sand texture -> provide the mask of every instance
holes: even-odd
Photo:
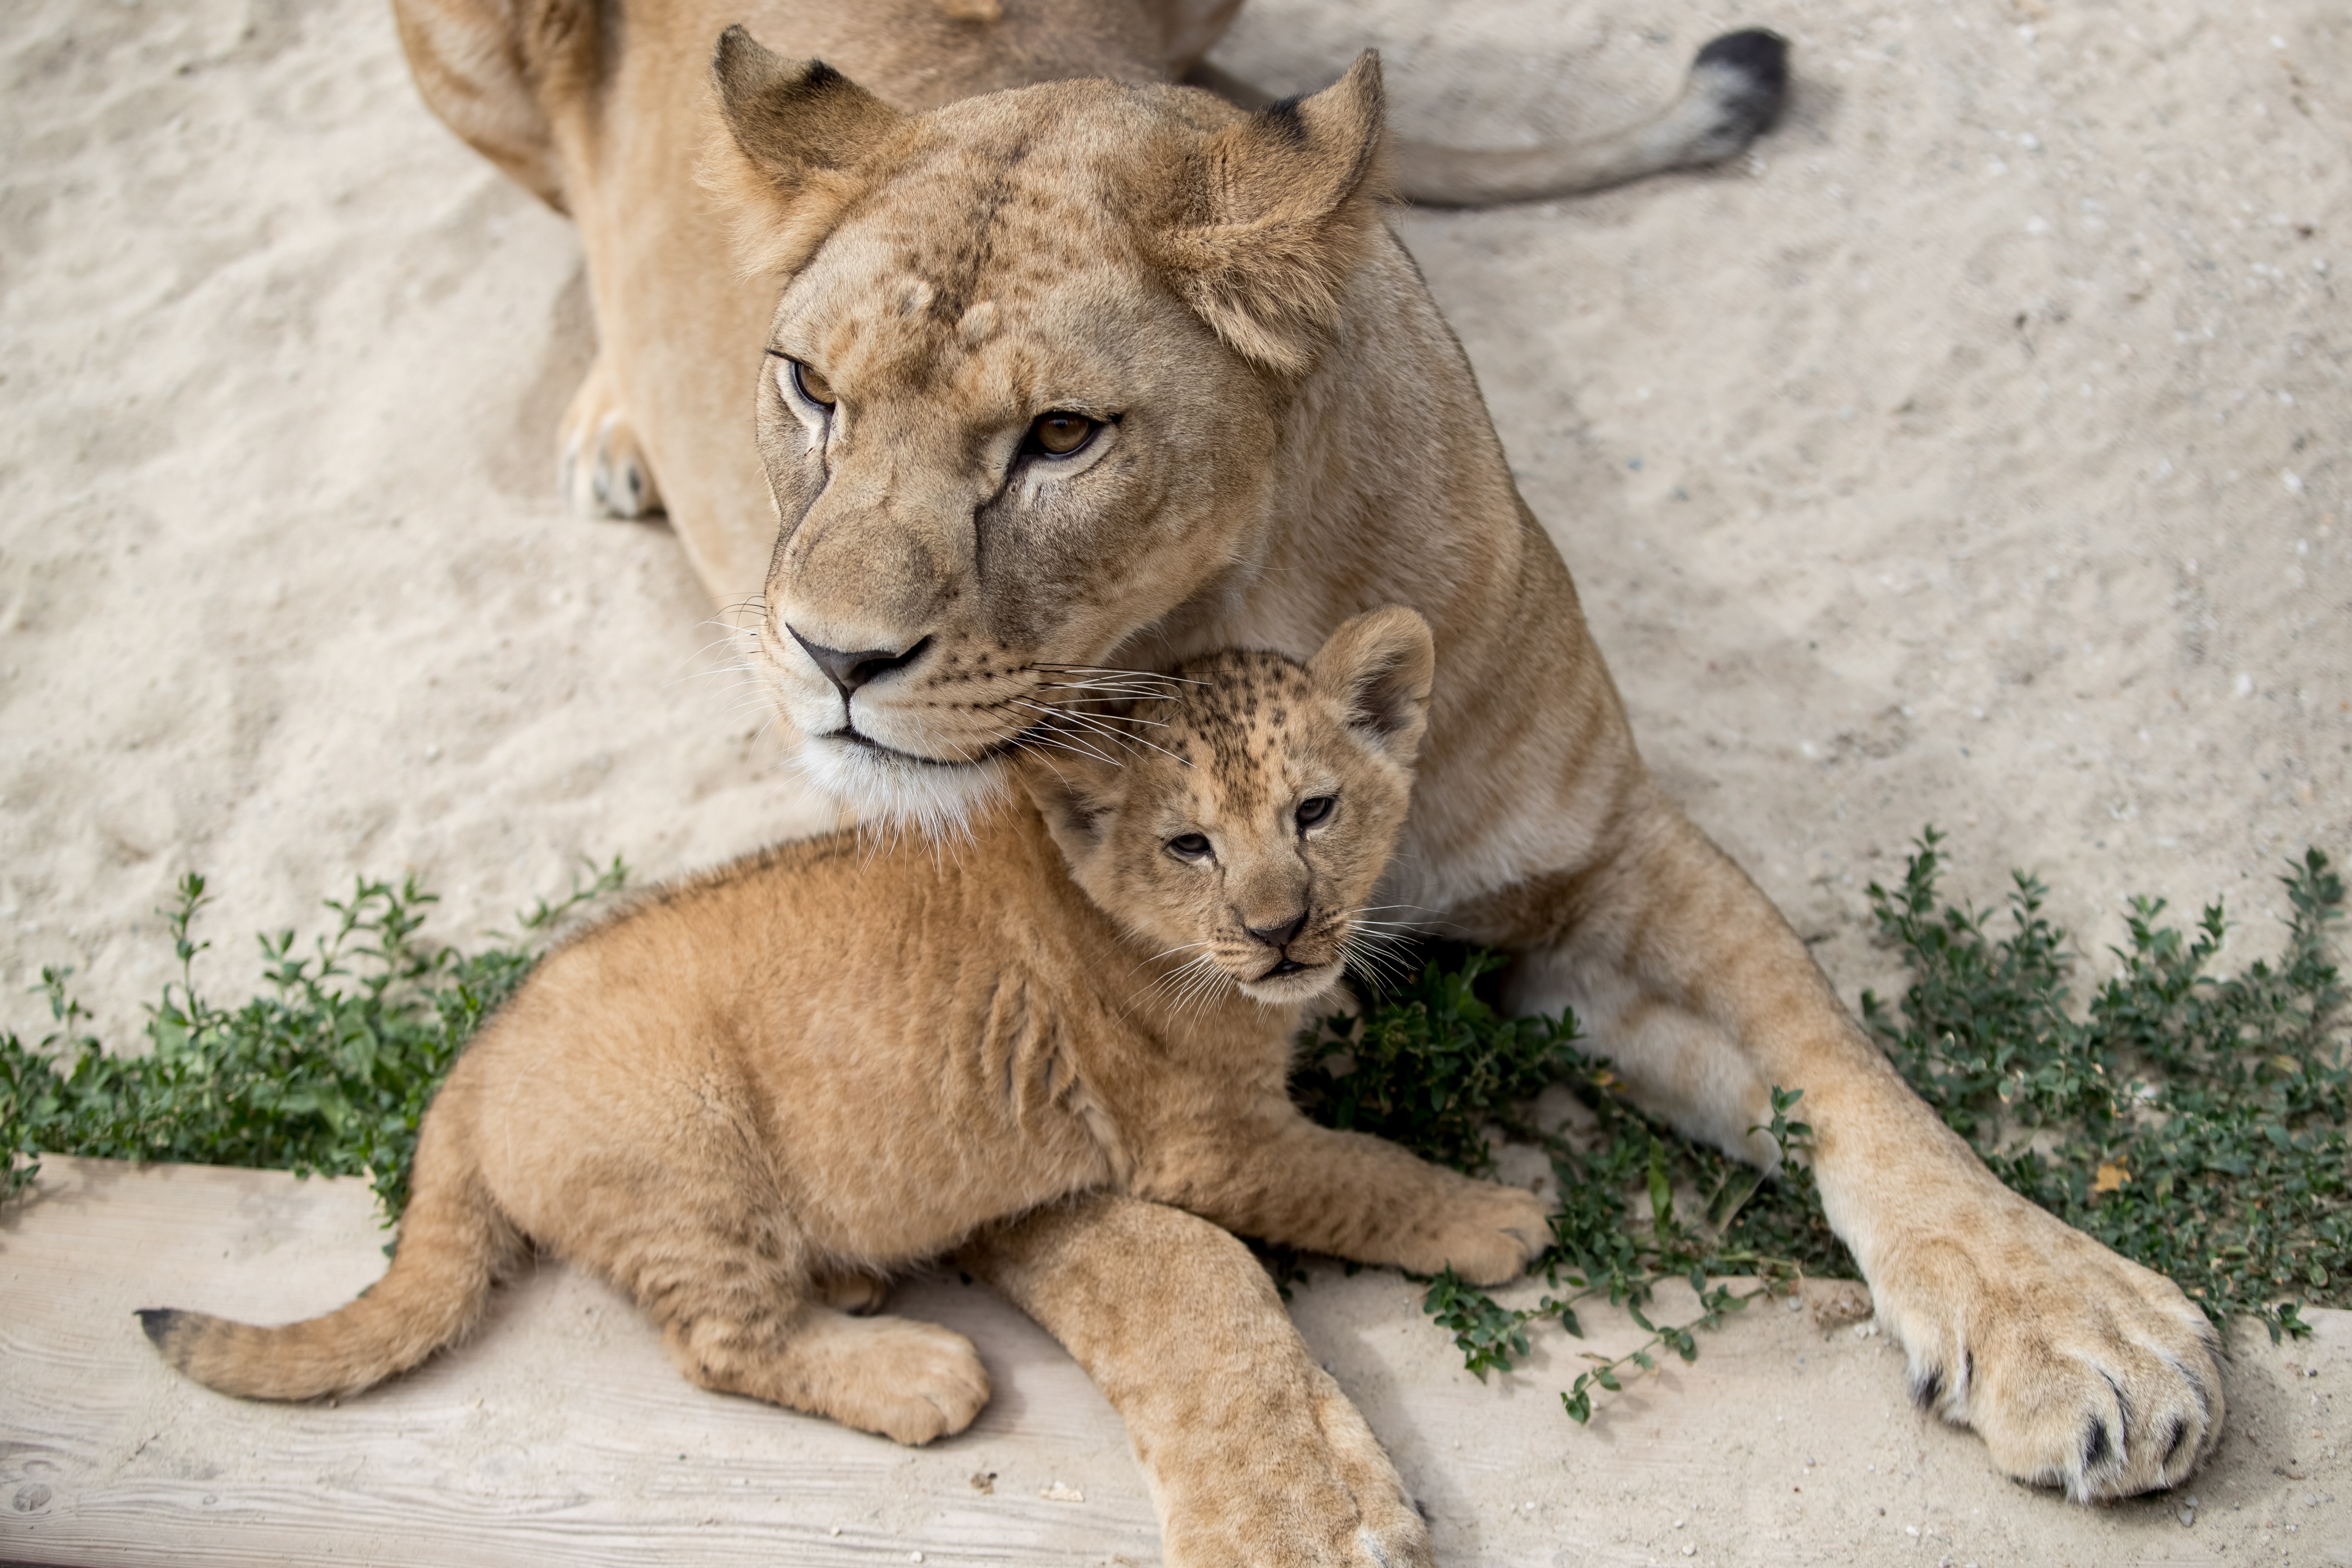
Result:
[[[2352,857],[2352,15],[2335,0],[1971,0],[1930,5],[1789,0],[1738,12],[1487,0],[1254,0],[1218,61],[1283,91],[1328,80],[1361,44],[1383,48],[1398,123],[1411,134],[1493,145],[1609,123],[1669,90],[1699,40],[1733,22],[1769,23],[1792,37],[1800,83],[1789,121],[1741,164],[1569,203],[1397,219],[1474,361],[1527,495],[1568,556],[1654,766],[1799,924],[1846,995],[1892,977],[1863,895],[1925,822],[1954,832],[1952,893],[1998,899],[2012,865],[2040,869],[2095,973],[2129,892],[2231,901],[2239,959],[2275,949],[2284,860],[2311,844]],[[662,526],[577,522],[556,507],[552,430],[593,345],[572,232],[457,142],[420,107],[376,0],[15,0],[0,16],[0,1025],[40,1032],[39,967],[66,963],[107,1037],[128,1044],[173,963],[153,911],[184,870],[206,872],[218,897],[199,972],[225,997],[251,986],[250,931],[301,926],[355,874],[420,874],[445,896],[437,929],[465,940],[614,853],[656,879],[829,820],[780,770],[761,712],[711,666],[709,609]],[[1978,1478],[1979,1451],[1899,1408],[1893,1360],[1874,1345],[1799,1371],[1776,1338],[1741,1325],[1702,1357],[1763,1400],[1850,1396],[1812,1409],[1821,1457],[1909,1466],[1923,1445]],[[1319,1283],[1300,1313],[1322,1333],[1414,1342],[1412,1377],[1445,1378],[1444,1348],[1392,1279]],[[1522,1500],[1502,1458],[1431,1454],[1374,1384],[1357,1389],[1421,1482],[1489,1511]],[[2210,1560],[2208,1515],[2175,1535],[2067,1535],[2075,1563]],[[1508,1465],[1585,1466],[1630,1431],[1544,1421]],[[1663,1443],[1733,1444],[1699,1406],[1696,1368],[1643,1405]],[[2228,1561],[2352,1562],[2352,1517],[2330,1501],[2333,1548],[2233,1536]],[[2061,1505],[1985,1479],[1982,1506],[2026,1541]],[[1860,1562],[1938,1561],[1932,1542],[1878,1556],[1835,1531],[1805,1545]],[[1563,1357],[1493,1398],[1541,1406],[1573,1371]],[[1767,1559],[1730,1530],[1719,1560]]]

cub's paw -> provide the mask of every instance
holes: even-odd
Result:
[[[2005,1194],[1969,1228],[1905,1239],[1886,1248],[1869,1277],[1880,1321],[1906,1347],[1914,1399],[1949,1421],[1976,1428],[2001,1469],[2032,1484],[2061,1486],[2077,1501],[2105,1500],[2171,1487],[2185,1479],[2216,1442],[2224,1418],[2218,1340],[2209,1321],[2170,1280],[2116,1255],[2022,1200]]]
[[[634,520],[661,512],[663,508],[649,463],[620,404],[601,354],[575,395],[563,420],[560,437],[559,486],[567,509],[581,517]]]
[[[1465,1181],[1451,1194],[1436,1218],[1436,1232],[1428,1241],[1429,1254],[1423,1262],[1406,1264],[1414,1272],[1437,1272],[1450,1268],[1468,1282],[1481,1286],[1499,1284],[1517,1278],[1550,1240],[1548,1204],[1523,1189],[1486,1182]]]
[[[1241,1400],[1230,1389],[1215,1394],[1220,1406],[1188,1411],[1190,1431],[1160,1430],[1158,1442],[1139,1442],[1161,1514],[1165,1568],[1433,1568],[1429,1530],[1377,1438],[1332,1378],[1310,1362],[1294,1338],[1299,1376],[1291,1377],[1260,1364],[1257,1374],[1267,1379]]]
[[[1329,1448],[1334,1471],[1354,1503],[1358,1517],[1356,1531],[1347,1543],[1355,1554],[1345,1560],[1360,1568],[1433,1568],[1434,1557],[1426,1522],[1409,1496],[1392,1464],[1359,1412],[1330,1376],[1318,1367],[1310,1370],[1316,1423]]]
[[[887,1304],[890,1290],[890,1280],[879,1275],[852,1269],[820,1275],[810,1280],[809,1298],[833,1310],[860,1318],[876,1314]]]
[[[915,1447],[962,1431],[974,1420],[991,1395],[990,1379],[971,1342],[949,1329],[914,1320],[887,1316],[843,1321],[849,1352],[835,1361],[840,1383],[826,1412],[845,1424],[886,1436]]]

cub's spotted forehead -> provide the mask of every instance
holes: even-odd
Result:
[[[1311,709],[1311,683],[1305,668],[1277,653],[1250,650],[1223,652],[1185,664],[1176,672],[1182,679],[1202,683],[1181,688],[1182,696],[1168,714],[1151,714],[1169,724],[1167,732],[1153,739],[1194,769],[1206,768],[1222,776],[1234,777],[1276,764],[1289,737]]]

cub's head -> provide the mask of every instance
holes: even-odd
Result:
[[[1166,700],[1138,702],[1125,721],[1072,722],[1033,743],[1021,773],[1078,883],[1099,906],[1160,952],[1181,995],[1195,985],[1233,985],[1263,1003],[1302,1004],[1336,984],[1404,819],[1434,670],[1431,632],[1415,612],[1393,605],[1348,621],[1306,666],[1266,652],[1224,652],[1182,666]]]
[[[719,116],[703,176],[730,210],[748,267],[782,281],[758,392],[758,438],[781,529],[761,605],[756,662],[814,781],[868,810],[938,823],[985,795],[1024,736],[1087,690],[1069,667],[1094,665],[1181,608],[1214,611],[1266,557],[1282,511],[1281,433],[1337,321],[1352,273],[1378,237],[1381,99],[1377,62],[1368,55],[1334,88],[1250,116],[1192,89],[1069,80],[989,94],[906,115],[815,61],[786,62],[731,28],[713,60]]]

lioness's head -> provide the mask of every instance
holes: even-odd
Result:
[[[1181,666],[1166,700],[1136,702],[1122,721],[1066,720],[1031,742],[1020,770],[1077,883],[1104,910],[1158,951],[1178,989],[1229,983],[1261,1002],[1302,1004],[1337,983],[1404,819],[1434,669],[1431,632],[1417,613],[1393,605],[1349,620],[1307,665],[1267,652],[1223,652]]]
[[[1368,56],[1330,89],[1249,116],[1195,90],[1076,80],[998,92],[913,116],[898,112],[816,61],[786,63],[731,28],[713,61],[722,122],[704,177],[730,205],[752,266],[784,276],[759,395],[759,440],[782,527],[761,607],[759,663],[817,782],[866,807],[924,817],[954,814],[987,790],[996,763],[1092,678],[1086,669],[1178,609],[1236,593],[1265,555],[1273,521],[1275,451],[1359,259],[1377,230],[1381,97],[1376,59]]]

